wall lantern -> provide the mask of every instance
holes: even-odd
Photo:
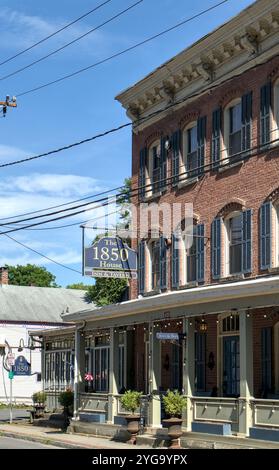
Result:
[[[203,319],[199,322],[198,327],[200,333],[205,333],[207,330],[208,326],[204,319]]]

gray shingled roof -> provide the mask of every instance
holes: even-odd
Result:
[[[27,286],[4,285],[0,285],[0,321],[16,321],[21,322],[48,323],[63,322],[61,315],[62,311],[67,311],[71,313],[86,309],[91,305],[94,309],[94,304],[88,304],[85,299],[85,291],[72,289],[58,288],[51,288]]]

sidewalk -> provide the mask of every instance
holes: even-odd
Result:
[[[104,437],[98,437],[64,433],[60,430],[48,427],[34,426],[27,424],[0,424],[0,436],[16,438],[39,442],[43,444],[55,445],[55,446],[63,448],[88,449],[132,449],[139,448],[137,449],[151,448],[148,446],[136,446],[114,441]]]

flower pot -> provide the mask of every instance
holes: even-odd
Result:
[[[128,415],[127,417],[126,415],[127,426],[127,430],[131,435],[131,437],[128,443],[133,444],[137,443],[136,442],[136,437],[140,429],[140,415]]]
[[[46,407],[46,405],[42,404],[35,404],[34,407],[34,416],[35,418],[39,418],[43,416],[44,416],[44,412]]]
[[[168,436],[169,436],[171,440],[170,444],[170,448],[180,448],[180,438],[183,433],[182,430],[182,419],[180,418],[171,418],[167,419],[164,419],[163,422],[167,427],[168,429]]]

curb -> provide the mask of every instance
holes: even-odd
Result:
[[[92,451],[92,447],[86,446],[82,446],[78,444],[74,444],[66,442],[60,441],[54,440],[56,439],[39,437],[33,435],[29,436],[24,434],[14,432],[4,431],[0,430],[0,436],[13,438],[30,441],[33,442],[38,442],[42,444],[48,445],[52,445],[63,448],[76,449],[91,449]]]

